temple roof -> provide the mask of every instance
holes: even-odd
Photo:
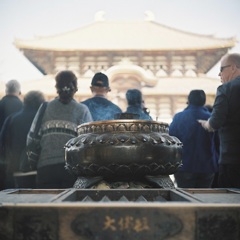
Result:
[[[22,49],[48,50],[59,51],[103,51],[101,50],[110,51],[137,50],[144,51],[175,51],[198,50],[217,49],[233,47],[236,43],[236,39],[234,37],[230,38],[217,38],[211,35],[203,35],[182,31],[158,23],[153,21],[114,21],[104,20],[102,21],[96,21],[90,24],[72,31],[45,37],[36,37],[30,40],[15,39],[14,43],[17,48]]]

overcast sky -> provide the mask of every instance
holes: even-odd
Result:
[[[144,11],[151,11],[155,14],[155,22],[179,29],[195,33],[210,35],[223,38],[236,37],[240,40],[240,23],[239,18],[240,0],[0,0],[0,81],[7,81],[13,77],[21,81],[42,77],[38,71],[13,45],[14,38],[30,39],[40,35],[46,36],[75,29],[93,22],[95,13],[99,11],[105,11],[105,19],[114,20],[141,20],[145,18]],[[217,77],[218,71],[220,65],[218,64],[208,75],[212,77]],[[240,52],[239,42],[237,46],[231,52]]]

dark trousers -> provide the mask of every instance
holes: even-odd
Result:
[[[35,171],[33,172],[19,173],[15,173],[14,176],[14,180],[15,188],[30,188],[35,189],[36,187],[36,173]]]
[[[210,188],[214,178],[214,173],[192,173],[180,171],[176,173],[174,175],[178,188]]]
[[[63,163],[61,164],[56,164],[42,167],[38,169],[37,170],[37,188],[42,189],[57,189],[72,188],[77,178],[68,172],[65,168],[65,164]]]
[[[220,164],[219,167],[218,186],[220,188],[240,188],[240,164]]]
[[[1,163],[0,164],[0,190],[6,189],[5,188],[5,174],[6,176],[5,169],[5,164]]]

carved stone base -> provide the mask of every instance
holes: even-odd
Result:
[[[173,189],[175,188],[174,184],[168,175],[160,175],[158,176],[146,176],[144,177],[146,178],[141,181],[118,181],[110,182],[105,180],[100,176],[86,178],[88,177],[79,177],[76,181],[73,187],[73,188],[80,189],[85,189],[89,188],[96,189],[135,189],[154,188]]]

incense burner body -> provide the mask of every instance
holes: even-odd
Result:
[[[142,178],[147,175],[153,176],[162,175],[167,175],[175,173],[181,164],[181,159],[182,143],[175,137],[168,135],[168,124],[155,121],[139,120],[126,120],[114,120],[94,122],[83,124],[78,127],[78,137],[72,139],[65,145],[65,153],[66,167],[77,176],[82,177],[92,177],[101,176],[107,180],[115,180],[119,181],[132,180],[137,180]]]

